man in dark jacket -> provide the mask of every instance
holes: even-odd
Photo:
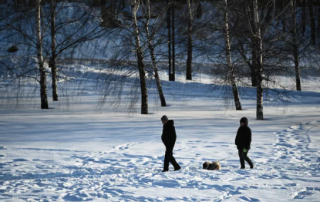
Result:
[[[251,169],[253,168],[253,164],[249,157],[247,156],[249,149],[250,151],[250,146],[252,137],[252,133],[250,128],[248,126],[248,120],[246,117],[242,117],[240,121],[240,126],[237,132],[235,143],[237,146],[238,152],[240,159],[241,169],[244,169],[245,167],[245,161],[249,164]]]
[[[166,151],[164,161],[164,167],[162,172],[167,172],[169,169],[169,161],[174,167],[174,169],[175,171],[180,170],[181,166],[180,168],[179,164],[178,164],[173,156],[173,150],[176,140],[176,133],[173,120],[168,120],[168,118],[165,114],[161,119],[162,123],[163,123],[163,127],[162,140],[166,148]]]

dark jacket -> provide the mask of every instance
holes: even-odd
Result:
[[[240,126],[237,132],[236,139],[235,138],[235,143],[237,146],[237,148],[241,150],[244,149],[244,148],[249,150],[252,138],[252,133],[250,128],[246,125],[244,126]]]
[[[176,139],[176,133],[174,125],[174,121],[173,120],[169,120],[164,126],[163,124],[163,130],[162,137],[161,137],[163,142],[166,147],[172,147],[173,149]]]

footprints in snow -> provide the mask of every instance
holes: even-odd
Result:
[[[308,149],[308,145],[310,142],[310,138],[309,138],[304,130],[305,129],[304,125],[306,125],[309,123],[306,124],[294,125],[288,128],[283,131],[276,133],[277,140],[274,151],[278,159],[285,159],[295,161],[305,162],[312,161],[315,155],[311,154],[310,155],[310,150]]]
[[[184,147],[180,148],[181,152],[190,152],[190,158],[178,158],[183,159],[187,162],[193,162],[194,165],[184,164],[182,162],[183,171],[167,173],[162,173],[163,155],[159,156],[145,155],[133,155],[128,152],[130,148],[135,146],[135,144],[126,144],[115,147],[112,151],[106,152],[92,152],[60,151],[50,151],[44,150],[49,156],[52,152],[64,161],[59,161],[49,159],[37,158],[30,160],[23,158],[15,158],[10,162],[6,164],[0,164],[1,171],[4,171],[4,167],[9,169],[6,175],[0,175],[0,179],[5,180],[7,185],[0,187],[0,191],[6,192],[7,196],[1,196],[0,199],[8,199],[16,197],[27,197],[31,200],[42,201],[55,201],[72,200],[77,201],[94,200],[95,198],[112,199],[135,200],[135,196],[131,193],[122,189],[128,187],[140,189],[149,188],[156,188],[163,189],[170,188],[204,190],[216,189],[218,193],[222,192],[224,195],[218,196],[225,199],[229,198],[236,194],[240,194],[239,190],[242,189],[235,186],[221,186],[213,185],[209,182],[220,180],[218,174],[199,170],[201,166],[196,158],[201,158],[203,146],[211,153],[215,146],[224,145],[228,147],[227,143],[222,143],[195,141],[191,141],[186,143],[181,143]],[[10,170],[13,165],[22,166],[22,168],[15,168],[15,170]],[[209,179],[212,181],[203,182],[203,179]],[[29,152],[33,152],[36,150],[25,150]],[[185,197],[186,200],[191,200],[192,198]],[[195,147],[195,150],[191,150],[190,147]],[[172,200],[177,200],[177,198],[172,198]],[[145,198],[147,201],[151,198]]]
[[[319,194],[320,190],[320,187],[307,187],[300,189],[293,193],[292,195],[292,199],[304,199],[304,198],[312,195],[318,192]]]
[[[300,171],[307,168],[308,174],[319,177],[319,164],[312,153],[307,147],[309,141],[304,133],[305,125],[296,125],[276,134],[277,141],[273,148],[277,158],[266,163],[265,167],[260,169],[265,169],[265,173],[246,170],[238,170],[238,160],[234,153],[236,152],[233,144],[225,142],[196,141],[180,142],[176,150],[182,163],[182,171],[167,173],[161,173],[163,160],[163,156],[141,155],[133,155],[129,153],[130,149],[140,143],[118,145],[108,152],[88,152],[65,151],[44,151],[49,153],[53,152],[61,154],[68,158],[65,164],[51,160],[37,159],[29,160],[25,158],[15,158],[8,164],[4,163],[0,164],[0,172],[14,164],[22,166],[36,164],[32,174],[28,178],[27,173],[17,172],[13,174],[17,176],[8,179],[5,184],[0,184],[0,193],[6,193],[6,196],[2,195],[0,199],[28,196],[30,200],[47,201],[55,201],[59,200],[78,201],[93,200],[99,198],[115,200],[120,199],[129,201],[137,199],[131,191],[124,191],[128,188],[139,189],[157,188],[161,189],[168,188],[204,190],[218,191],[214,200],[219,201],[236,197],[240,201],[260,201],[243,194],[245,190],[262,188],[258,186],[234,186],[235,182],[251,180],[269,182],[274,179],[282,179],[291,180],[290,172]],[[296,182],[287,184],[268,184],[271,188],[292,190],[291,199],[304,199],[320,191],[318,187],[300,187]],[[232,159],[226,160],[223,166],[223,170],[215,172],[202,171],[200,163],[203,157],[220,159],[218,155],[212,156],[215,150],[222,148],[227,151],[221,158],[232,156]],[[252,155],[253,160],[266,154],[252,150]],[[218,185],[214,182],[224,180],[231,185]],[[154,198],[143,197],[143,200],[163,200],[159,197]],[[0,146],[0,152],[6,148]],[[193,199],[184,197],[186,201]],[[174,200],[181,200],[176,198],[170,198]],[[228,167],[227,163],[234,166]]]
[[[14,159],[13,162],[18,162],[29,161],[27,159],[19,158],[18,159]]]
[[[276,156],[276,160],[270,160],[269,164],[278,165],[274,167],[278,172],[277,177],[275,178],[290,179],[291,174],[303,172],[305,176],[320,177],[319,168],[320,164],[318,155],[315,155],[314,151],[308,147],[311,141],[311,140],[306,129],[308,125],[318,123],[320,122],[320,121],[314,121],[298,125],[294,125],[280,132],[275,133],[277,140],[274,146],[274,151]],[[292,194],[292,199],[303,199],[308,196],[310,196],[317,192],[319,195],[320,188],[316,187],[300,187],[295,183],[291,183],[284,187],[294,187],[299,189]],[[296,175],[294,179],[299,179]]]

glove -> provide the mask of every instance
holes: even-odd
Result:
[[[243,151],[245,154],[248,150],[244,148]]]

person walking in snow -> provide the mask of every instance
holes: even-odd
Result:
[[[167,172],[169,169],[169,162],[173,165],[174,169],[174,171],[180,170],[181,168],[173,156],[173,150],[176,140],[176,133],[173,120],[169,120],[167,116],[165,114],[161,119],[163,126],[162,141],[166,148],[163,171],[161,172]]]
[[[240,160],[241,168],[241,169],[245,169],[245,161],[249,164],[251,169],[253,168],[253,164],[250,158],[247,156],[250,149],[250,146],[252,138],[252,134],[251,130],[248,126],[248,120],[246,117],[242,117],[240,121],[240,126],[237,132],[236,138],[235,141],[235,145],[237,145],[238,152]]]

